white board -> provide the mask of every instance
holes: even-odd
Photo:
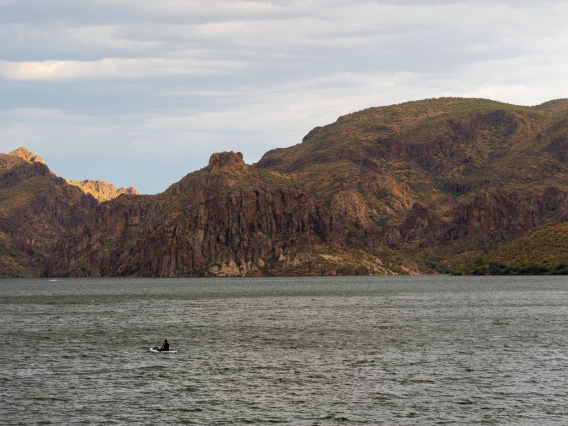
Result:
[[[150,350],[151,352],[158,353],[168,354],[169,353],[177,353],[177,351],[160,351],[155,347],[151,347]]]

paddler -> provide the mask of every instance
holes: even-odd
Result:
[[[161,347],[158,349],[160,352],[165,351],[169,351],[169,342],[168,344],[167,339],[164,339],[164,342],[163,342]]]

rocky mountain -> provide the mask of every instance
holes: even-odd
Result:
[[[100,203],[89,192],[96,195],[96,188],[107,195],[129,191],[123,189],[119,190],[99,180],[92,191],[73,185],[51,172],[40,157],[22,147],[7,154],[0,154],[0,277],[38,277],[46,274],[49,258],[57,241],[68,232],[84,224],[85,216]]]
[[[329,211],[313,202],[289,180],[277,174],[246,165],[240,153],[215,153],[211,158],[208,167],[190,174],[161,194],[153,196],[123,196],[98,206],[72,238],[60,241],[52,258],[50,270],[51,275],[98,276],[111,275],[128,276],[246,275],[291,274],[300,269],[306,274],[325,273],[324,269],[340,255],[359,256],[361,261],[345,261],[343,266],[369,273],[364,268],[378,272],[386,272],[378,258],[365,253],[347,253],[343,248],[344,229],[334,223]],[[337,252],[331,253],[335,245]],[[318,248],[317,252],[308,249]]]
[[[134,187],[122,188],[117,188],[113,185],[101,180],[89,180],[75,181],[65,179],[68,183],[77,187],[87,194],[89,194],[101,202],[111,200],[123,194],[129,194],[138,195],[139,193]]]
[[[523,107],[478,99],[441,98],[365,110],[339,118],[335,123],[313,129],[299,145],[267,152],[256,165],[246,165],[238,152],[214,154],[206,168],[190,174],[161,194],[153,196],[124,195],[96,207],[72,234],[58,242],[49,266],[50,275],[95,276],[277,275],[300,274],[429,273],[461,265],[507,242],[524,236],[540,225],[568,221],[568,100],[557,100],[534,107]]]
[[[0,154],[0,277],[37,277],[45,273],[49,256],[59,238],[70,229],[74,228],[82,223],[87,213],[97,205],[96,200],[52,173],[39,157],[30,153],[23,147],[9,154]]]

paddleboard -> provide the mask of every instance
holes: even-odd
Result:
[[[160,348],[156,347],[151,347],[150,350],[151,352],[158,353],[168,354],[169,353],[177,353],[177,351],[161,351],[157,350]]]

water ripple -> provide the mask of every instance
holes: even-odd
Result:
[[[354,278],[299,278],[199,280],[6,280],[0,282],[0,337],[18,349],[0,358],[0,412],[3,424],[147,424],[151,418],[156,423],[212,425],[259,424],[325,425],[388,424],[568,424],[567,380],[563,374],[568,366],[568,280],[558,277],[459,278],[455,277],[360,277]],[[148,349],[167,337],[178,355],[152,354]]]

